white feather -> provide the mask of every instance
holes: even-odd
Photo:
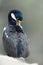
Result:
[[[5,32],[6,28],[5,26],[3,30],[4,30]]]
[[[15,21],[16,19],[16,18],[14,14],[12,13],[11,12],[11,16]]]
[[[5,33],[5,34],[8,39],[8,36],[6,32]]]

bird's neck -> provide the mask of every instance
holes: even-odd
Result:
[[[24,32],[24,31],[21,25],[20,26],[16,25],[16,27],[15,27],[17,32],[25,33]]]
[[[8,24],[8,26],[9,26],[11,30],[16,30],[18,32],[24,33],[23,27],[20,25],[14,25]]]
[[[19,23],[17,23],[16,26],[18,26],[22,29],[23,28],[21,24]]]

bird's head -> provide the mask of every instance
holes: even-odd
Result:
[[[22,12],[18,10],[13,10],[9,12],[8,16],[9,24],[14,25],[16,25],[20,26],[21,22],[22,22],[23,18]]]

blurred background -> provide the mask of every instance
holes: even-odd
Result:
[[[5,25],[6,27],[6,25],[8,21],[8,12],[13,9],[17,9],[22,11],[24,19],[23,20],[22,25],[24,29],[27,34],[29,39],[30,39],[30,55],[26,60],[26,62],[32,63],[35,62],[39,63],[39,65],[43,65],[43,0],[0,0],[0,54],[6,54],[3,47],[2,38],[2,32]]]

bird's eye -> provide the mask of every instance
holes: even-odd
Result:
[[[11,16],[15,21],[16,19],[16,18],[14,14],[12,13],[11,12]]]

